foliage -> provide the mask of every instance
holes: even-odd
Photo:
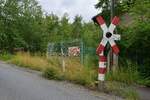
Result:
[[[43,75],[45,78],[52,79],[61,79],[59,78],[60,76],[58,74],[58,69],[57,69],[54,67],[48,67],[50,68],[46,68],[43,73]]]
[[[131,7],[135,4],[136,0],[114,0],[114,5],[115,9],[114,7],[116,15],[122,15],[124,13],[128,12]],[[102,10],[102,12],[101,13],[105,15],[106,15],[107,12],[110,12],[111,8],[111,1],[109,0],[99,0],[99,2],[94,6],[97,8]]]
[[[0,60],[7,61],[11,60],[13,56],[12,54],[5,52],[1,54],[0,55]]]
[[[16,48],[24,48],[24,51],[37,52],[45,52],[48,42],[57,42],[70,40],[77,39],[85,39],[84,41],[92,44],[95,43],[94,38],[98,39],[97,36],[98,32],[95,30],[99,30],[91,23],[83,23],[82,18],[82,17],[77,15],[72,23],[70,22],[69,21],[68,15],[66,12],[64,15],[61,19],[57,16],[53,14],[46,14],[44,15],[42,11],[40,6],[36,0],[1,0],[0,5],[0,15],[1,13],[0,20],[0,50],[3,51],[7,50],[5,51],[14,52],[15,47]],[[87,36],[89,36],[88,38],[91,40],[86,40]]]

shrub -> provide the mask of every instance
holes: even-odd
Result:
[[[10,59],[14,56],[9,53],[5,53],[7,52],[0,54],[0,59],[6,61],[10,60]]]
[[[45,69],[43,73],[43,76],[49,79],[58,79],[59,78],[58,71],[56,68],[52,67],[49,67]]]

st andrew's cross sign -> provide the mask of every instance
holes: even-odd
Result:
[[[115,31],[116,25],[120,24],[119,23],[119,18],[115,16],[112,21],[109,27],[108,28],[102,16],[95,16],[93,19],[93,21],[97,23],[102,28],[103,32],[103,36],[102,40],[99,45],[97,49],[96,48],[96,52],[99,57],[99,69],[98,80],[103,81],[104,81],[106,70],[107,57],[104,55],[104,52],[106,44],[109,43],[113,51],[117,56],[120,51],[118,47],[115,42],[115,40],[120,40],[120,35],[116,34],[114,34],[114,29]]]

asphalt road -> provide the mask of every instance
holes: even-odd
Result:
[[[71,84],[66,82],[60,82],[47,80],[43,78],[38,74],[33,72],[29,72],[23,69],[18,68],[11,65],[0,62],[0,100],[122,100],[117,97],[104,94],[96,92],[91,91],[80,86]]]
[[[138,94],[139,92],[140,100],[150,100],[150,88],[146,87],[138,87],[137,90]]]

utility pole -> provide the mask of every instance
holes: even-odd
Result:
[[[107,66],[107,72],[108,72],[113,69],[113,52],[111,47],[110,49],[108,45],[107,47],[108,51],[107,60],[108,61]],[[110,0],[110,20],[111,22],[114,16],[114,0]]]
[[[110,63],[111,61],[110,66],[114,72],[118,66],[118,55],[117,55],[112,52],[112,48],[109,53],[110,53]],[[111,8],[110,6],[111,10],[110,9],[111,13],[111,15],[110,13],[111,17],[111,21],[112,20],[115,14],[115,0],[111,0]],[[113,32],[116,32],[113,34],[117,34],[117,29]]]
[[[111,0],[111,8],[110,6],[111,10],[111,21],[113,19],[114,15],[114,0]]]

